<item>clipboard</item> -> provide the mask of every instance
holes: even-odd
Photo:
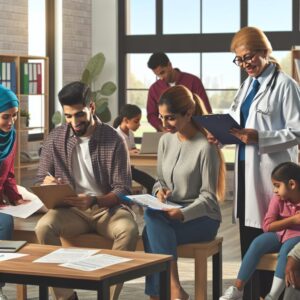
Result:
[[[233,135],[229,133],[230,128],[234,128],[241,129],[242,127],[232,118],[230,114],[210,114],[212,115],[193,116],[193,120],[197,125],[205,128],[221,143],[225,145],[228,144],[242,144],[244,143]]]
[[[77,196],[77,195],[73,189],[69,184],[58,184],[56,185],[46,185],[34,186],[30,187],[33,193],[37,195],[47,208],[50,209],[61,207],[66,207],[69,205],[64,204],[62,200],[66,197],[71,196]]]

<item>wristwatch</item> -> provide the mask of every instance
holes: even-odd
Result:
[[[94,205],[98,204],[98,200],[96,196],[92,196],[91,199],[92,199],[91,206],[95,206]]]

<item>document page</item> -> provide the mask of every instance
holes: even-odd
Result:
[[[98,252],[100,250],[95,250],[79,248],[61,248],[59,249],[54,251],[44,256],[39,258],[32,262],[45,263],[57,263],[61,264],[76,261],[90,256]]]
[[[28,217],[40,209],[43,205],[43,203],[42,202],[34,201],[30,201],[30,202],[23,204],[15,206],[10,205],[6,206],[0,208],[0,212],[3,213],[8,214],[12,216],[22,218],[26,218]]]
[[[0,261],[4,261],[18,258],[25,256],[29,255],[28,254],[14,253],[1,253],[0,251]]]
[[[68,263],[66,263],[59,266],[85,271],[92,271],[104,268],[113,265],[125,262],[132,260],[132,259],[115,256],[106,254],[97,254],[99,255],[90,256],[90,257]]]
[[[161,202],[155,197],[149,194],[140,194],[136,195],[128,195],[122,198],[126,201],[126,197],[127,198],[129,198],[127,200],[132,201],[137,204],[143,206],[158,210],[162,210],[176,207],[178,208],[183,207],[179,205],[170,201],[162,202]]]

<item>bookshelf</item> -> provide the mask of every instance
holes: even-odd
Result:
[[[18,119],[16,123],[17,139],[17,152],[15,162],[15,176],[18,184],[25,186],[31,185],[32,179],[35,175],[39,160],[38,151],[45,135],[49,132],[49,63],[47,57],[39,56],[33,56],[7,55],[0,55],[0,83],[7,87],[12,89],[16,94],[20,102]]]

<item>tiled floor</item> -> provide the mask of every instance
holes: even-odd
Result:
[[[239,251],[238,226],[231,223],[231,211],[232,201],[226,201],[221,205],[223,221],[219,233],[224,238],[223,247],[223,289],[230,285],[235,277],[238,269],[240,260]],[[180,277],[183,285],[186,290],[193,298],[194,294],[194,280],[193,276],[194,272],[194,264],[192,259],[179,259],[179,265]],[[130,300],[134,299],[138,300],[147,298],[144,293],[144,278],[140,278],[129,282],[126,282],[119,298],[121,300]],[[80,300],[91,300],[96,299],[95,292],[79,290],[78,293]],[[16,290],[15,285],[7,284],[4,289],[6,294],[10,300],[16,299]],[[28,289],[28,299],[38,299],[38,291],[37,287],[31,286]],[[208,289],[209,295],[208,299],[212,299],[211,292],[211,262],[209,262],[209,272],[208,276],[209,284]]]

